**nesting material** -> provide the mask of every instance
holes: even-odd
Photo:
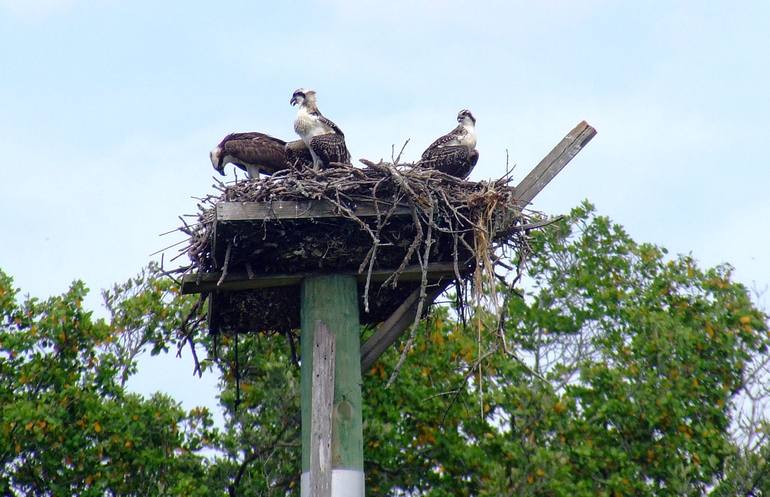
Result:
[[[359,279],[361,322],[370,325],[384,320],[417,288],[423,297],[431,286],[454,281],[480,292],[495,288],[495,269],[502,251],[527,252],[527,228],[533,227],[533,220],[516,202],[516,193],[508,175],[498,180],[477,182],[462,180],[431,169],[363,160],[364,168],[341,163],[322,171],[289,169],[268,177],[215,185],[219,193],[201,199],[197,222],[179,228],[189,236],[189,243],[182,250],[189,255],[190,265],[181,269],[194,290],[210,293],[209,318],[212,331],[228,333],[249,332],[286,333],[299,327],[300,279],[309,274],[350,273]],[[264,282],[265,288],[234,290],[231,282],[237,280],[248,286],[257,281]],[[250,211],[248,219],[233,213]],[[286,206],[295,206],[287,215]]]

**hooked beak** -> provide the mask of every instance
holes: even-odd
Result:
[[[224,164],[220,164],[219,158],[220,150],[222,150],[218,147],[210,152],[210,159],[214,168],[219,174],[223,176],[225,175],[224,168]]]
[[[292,96],[291,101],[290,99],[290,104],[293,106],[297,105],[298,101],[297,97],[296,96]]]

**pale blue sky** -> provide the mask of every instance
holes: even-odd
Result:
[[[706,266],[731,261],[740,280],[762,288],[770,283],[770,169],[764,148],[770,139],[770,2],[665,1],[645,2],[544,0],[495,2],[430,1],[228,2],[85,0],[0,0],[0,227],[5,235],[0,248],[0,264],[24,291],[41,297],[64,290],[72,279],[83,278],[95,291],[91,302],[96,306],[98,289],[129,277],[148,261],[149,254],[174,240],[156,235],[177,225],[176,215],[195,211],[190,196],[208,193],[212,174],[207,152],[229,131],[262,130],[293,140],[291,92],[299,86],[317,89],[320,109],[345,131],[353,157],[389,157],[391,145],[412,138],[405,158],[414,158],[438,135],[454,127],[457,110],[470,107],[478,118],[480,160],[473,179],[501,176],[507,148],[521,178],[571,127],[584,118],[600,131],[596,138],[534,203],[537,210],[560,214],[587,197],[639,240],[660,243],[675,252],[690,252]],[[189,403],[192,393],[173,391]]]

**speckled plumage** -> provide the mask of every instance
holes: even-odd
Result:
[[[346,163],[350,163],[350,155],[345,143],[344,135],[334,134],[325,134],[313,137],[310,142],[310,150],[316,154],[324,167],[328,166],[331,162]]]
[[[458,126],[448,133],[435,140],[423,153],[417,166],[436,169],[456,177],[464,178],[468,176],[478,160],[479,153],[475,149],[477,141],[475,129],[475,119],[469,110],[461,110],[457,118]]]
[[[479,154],[477,150],[470,150],[465,146],[448,146],[432,149],[430,153],[424,153],[421,160],[418,163],[420,167],[425,167],[438,170],[447,174],[463,179],[467,177],[475,166],[478,160]]]

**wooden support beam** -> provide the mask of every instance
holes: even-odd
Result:
[[[200,293],[207,291],[231,291],[290,286],[298,285],[306,278],[319,275],[316,273],[305,273],[260,275],[249,278],[248,274],[242,273],[227,274],[220,284],[221,272],[214,273],[192,274],[185,275],[182,280],[181,293],[186,294]],[[427,278],[431,281],[455,276],[454,263],[432,263],[427,266]],[[399,281],[419,281],[422,277],[422,268],[418,265],[405,267],[399,277]],[[383,282],[394,273],[395,269],[380,269],[372,271],[371,282],[376,283]],[[355,276],[360,283],[366,282],[367,274],[354,271],[337,273],[337,274]]]
[[[543,189],[585,146],[597,133],[595,129],[583,120],[559,142],[515,188],[514,197],[522,208],[529,204]]]
[[[515,188],[515,197],[519,209],[523,208],[533,200],[540,192],[580,151],[597,133],[595,129],[583,120],[561,140]],[[416,289],[407,299],[387,320],[381,323],[374,335],[362,346],[361,355],[362,367],[365,371],[377,360],[387,347],[382,347],[386,342],[388,346],[407,330],[414,321],[417,310],[416,300],[419,295],[419,289]],[[436,289],[430,292],[423,308],[432,303],[450,284],[451,280],[442,284]],[[505,226],[501,226],[501,231],[506,230]]]
[[[389,348],[401,334],[413,324],[419,301],[420,289],[415,289],[387,320],[379,324],[375,332],[365,343],[361,348],[361,368],[365,371]],[[449,279],[441,281],[437,285],[426,290],[425,308],[444,292],[453,279],[454,275]]]
[[[334,204],[319,200],[302,201],[245,202],[221,202],[216,205],[216,222],[280,220],[338,217],[342,215]],[[361,200],[349,208],[359,217],[369,217],[377,215],[377,211],[372,201]],[[396,208],[394,215],[411,215],[413,211],[407,206]],[[391,204],[385,200],[379,203],[380,212],[385,213],[390,208]]]

